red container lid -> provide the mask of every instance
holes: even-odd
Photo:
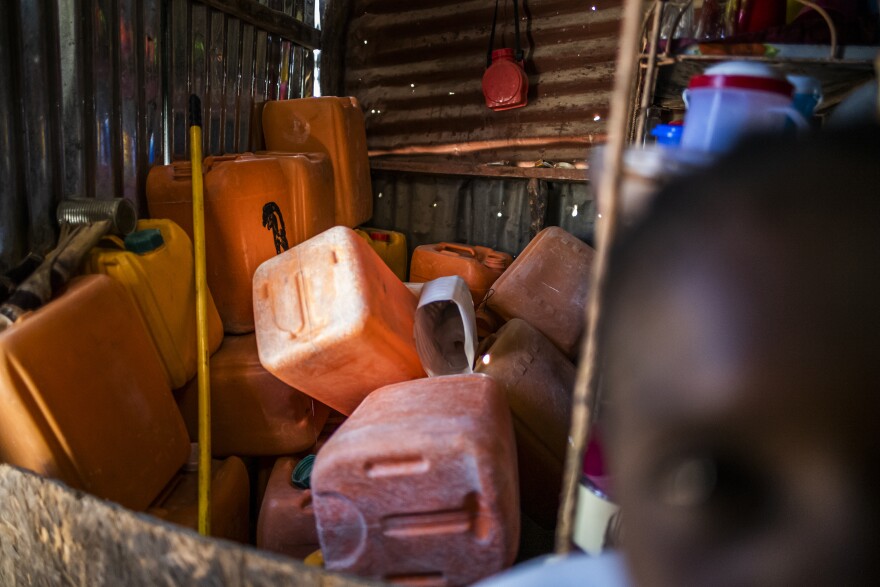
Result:
[[[378,241],[389,242],[391,234],[380,232],[370,232],[369,235],[372,240]]]
[[[514,50],[510,48],[500,48],[492,51],[491,57],[493,62],[503,59],[513,60],[514,56]]]
[[[763,91],[791,97],[793,93],[793,87],[787,80],[770,77],[763,77],[739,75],[701,75],[691,78],[688,88],[692,90],[703,88],[722,89],[727,88]]]

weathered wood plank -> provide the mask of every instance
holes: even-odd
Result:
[[[294,561],[222,540],[204,538],[193,532],[73,490],[64,485],[6,465],[0,465],[0,585],[7,587],[39,585],[64,585],[145,587],[149,586],[210,585],[273,587],[280,585],[314,585],[324,587],[348,587],[377,584],[365,580],[338,575]]]
[[[549,181],[584,183],[588,182],[588,173],[587,169],[532,167],[522,167],[449,162],[442,161],[430,162],[425,162],[371,159],[371,169],[379,171],[386,171],[440,175],[526,179],[539,179]]]

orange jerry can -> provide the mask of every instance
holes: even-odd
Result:
[[[345,415],[350,415],[368,393],[384,385],[425,376],[413,339],[413,325],[417,300],[368,244],[349,228],[335,227],[263,263],[254,275],[253,294],[259,360],[267,370],[286,383]]]
[[[22,467],[135,510],[145,509],[186,461],[191,447],[166,380],[164,369],[141,316],[122,284],[104,275],[92,275],[72,280],[66,290],[57,298],[0,334],[0,461]]]
[[[226,332],[242,334],[254,331],[251,281],[260,263],[334,225],[332,172],[327,158],[323,154],[245,155],[235,157],[207,158],[205,162],[205,230],[208,282]],[[154,217],[168,218],[176,222],[192,237],[191,168],[187,162],[152,168],[147,181],[147,197],[150,214]]]
[[[318,152],[326,154],[332,163],[335,191],[335,224],[353,228],[369,220],[372,216],[373,201],[364,117],[357,100],[352,97],[319,97],[266,102],[263,111],[263,128],[266,146],[269,151],[298,152]]]
[[[515,446],[509,407],[493,379],[481,374],[434,377],[387,386],[371,394],[318,453],[310,480],[321,548],[327,569],[406,584],[466,585],[504,569],[514,562],[519,541],[520,521]]]
[[[521,318],[536,328],[569,357],[575,357],[585,322],[585,310],[590,284],[590,272],[595,253],[594,249],[560,227],[549,227],[541,230],[493,286],[494,293],[487,301],[487,306],[505,319]]]
[[[447,276],[459,276],[465,281],[471,293],[475,307],[480,304],[490,288],[512,262],[511,255],[485,247],[442,242],[444,243],[421,245],[414,250],[410,270],[410,281],[415,283],[424,282]]]
[[[250,493],[248,471],[243,461],[235,456],[222,461],[216,460],[212,461],[211,502],[211,536],[244,543],[248,543],[249,523],[249,503]],[[187,469],[176,476],[146,513],[159,518],[194,530],[198,529],[198,464],[196,458],[188,465]]]
[[[571,414],[572,395],[576,369],[569,359],[537,330],[523,320],[513,318],[483,344],[487,350],[476,360],[476,371],[492,376],[505,393],[512,414],[517,446],[522,511],[545,528],[552,529],[556,524]]]
[[[292,479],[293,471],[300,462],[298,457],[281,457],[275,462],[266,490],[258,518],[256,541],[257,547],[291,557],[303,559],[320,548],[310,488],[294,486]]]
[[[315,444],[329,412],[327,407],[284,383],[263,368],[259,361],[255,334],[225,337],[221,348],[210,358],[212,452],[214,456],[266,456],[290,454],[308,449]],[[182,389],[176,392],[177,400],[192,440],[198,439],[198,379],[194,378]]]
[[[197,366],[195,279],[192,242],[182,228],[170,220],[140,220],[137,224],[137,231],[130,234],[122,241],[115,237],[103,241],[86,255],[83,266],[85,272],[107,274],[123,284],[143,317],[162,360],[169,384],[173,390],[183,385],[196,374]],[[209,351],[214,352],[221,345],[224,329],[209,291],[207,307]]]

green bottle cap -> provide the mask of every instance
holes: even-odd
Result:
[[[126,250],[142,255],[148,253],[157,249],[164,245],[164,240],[159,229],[148,229],[131,233],[125,237],[124,242]]]
[[[296,466],[293,471],[291,477],[291,481],[293,485],[301,489],[309,489],[310,485],[311,475],[315,458],[315,454],[310,454],[302,459]]]

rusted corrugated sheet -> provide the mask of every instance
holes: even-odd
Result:
[[[481,86],[495,1],[489,0],[454,2],[443,0],[355,0],[348,36],[346,71],[346,91],[359,98],[366,112],[369,145],[373,154],[391,153],[412,155],[459,156],[472,160],[584,160],[588,145],[604,139],[605,118],[608,111],[620,15],[620,0],[523,0],[520,12],[522,37],[530,83],[529,106],[504,112],[492,112],[484,105]],[[496,45],[513,46],[513,3],[501,0]]]
[[[248,149],[252,103],[259,100],[312,94],[313,52],[192,0],[3,0],[0,4],[0,272],[16,262],[29,250],[44,251],[55,239],[54,210],[61,197],[129,197],[143,210],[145,177],[151,164],[187,156],[187,103],[190,92],[202,96],[204,111],[204,151],[207,155]],[[313,24],[314,0],[260,0],[261,3]],[[164,124],[163,107],[168,102],[168,124]]]
[[[374,172],[372,179],[374,194],[374,213],[369,226],[400,231],[406,235],[410,254],[416,246],[440,242],[460,242],[488,247],[518,255],[529,242],[530,213],[527,181],[490,178],[466,178],[399,173]],[[585,183],[548,183],[546,187],[547,198],[546,225],[559,225],[581,239],[592,242],[595,218],[592,194]]]

